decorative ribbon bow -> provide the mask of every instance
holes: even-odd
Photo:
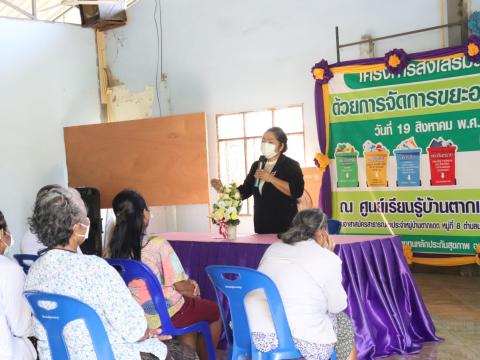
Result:
[[[330,160],[327,155],[322,153],[323,152],[317,152],[315,156],[314,161],[316,165],[320,170],[320,171],[325,172],[330,163]]]
[[[227,229],[227,224],[224,219],[222,219],[218,221],[219,233],[225,240],[227,237],[227,232],[226,227]]]

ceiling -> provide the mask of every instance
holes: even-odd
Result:
[[[62,5],[62,0],[0,0],[0,17],[19,18],[46,21],[66,22],[80,24],[80,14],[78,8],[75,7]],[[139,0],[127,0],[127,7],[134,5],[132,4]],[[36,15],[34,15],[35,11],[33,9],[34,5],[36,8]]]

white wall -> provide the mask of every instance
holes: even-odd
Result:
[[[67,184],[63,130],[64,126],[98,122],[100,118],[100,109],[98,75],[94,32],[77,26],[0,18],[0,153],[2,157],[0,164],[0,208],[4,214],[18,245],[26,229],[26,219],[30,215],[35,194],[40,187],[49,183]]]
[[[306,146],[306,160],[311,159],[318,149],[313,94],[314,83],[309,69],[318,61],[325,57],[330,63],[336,62],[335,38],[335,26],[339,26],[341,43],[358,41],[363,33],[376,37],[440,24],[440,4],[438,0],[406,0],[393,3],[381,0],[339,0],[335,1],[301,0],[204,0],[162,0],[164,72],[169,76],[160,94],[161,102],[168,103],[163,112],[176,114],[206,111],[208,116],[208,135],[210,174],[217,176],[216,135],[215,114],[302,103],[304,107]],[[128,11],[128,26],[109,32],[107,40],[107,56],[113,75],[134,91],[140,91],[146,86],[155,84],[156,31],[153,19],[155,0],[141,0]],[[399,47],[411,52],[441,48],[441,32],[436,31],[377,43],[375,55],[380,56],[392,48]],[[359,57],[359,47],[342,50],[342,61]],[[180,227],[192,218],[179,218],[177,213],[177,223]],[[249,232],[253,227],[242,224],[241,232]],[[199,211],[197,218],[202,220],[207,213]],[[158,115],[158,110],[154,108],[153,116]]]

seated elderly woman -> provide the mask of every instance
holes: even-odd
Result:
[[[351,321],[343,312],[347,305],[347,296],[342,286],[341,260],[333,251],[335,244],[326,232],[327,218],[319,209],[306,209],[296,215],[289,230],[280,235],[282,242],[272,244],[265,253],[260,263],[258,270],[269,276],[275,283],[281,296],[295,345],[304,358],[308,360],[326,360],[330,358],[336,344],[337,359],[356,359]],[[255,290],[246,297],[246,307],[254,344],[260,351],[269,351],[277,346],[277,340],[269,308],[262,290]]]
[[[77,254],[77,247],[88,237],[89,222],[85,206],[78,192],[73,189],[65,189],[56,187],[45,192],[37,199],[32,216],[29,220],[31,230],[45,246],[46,250],[30,268],[24,290],[54,293],[73,297],[91,306],[97,313],[102,321],[108,336],[115,358],[124,360],[141,359],[141,352],[162,360],[167,357],[167,347],[158,339],[159,333],[153,334],[147,330],[147,325],[142,309],[132,297],[128,289],[117,271],[102,259],[98,257]],[[70,352],[71,359],[97,359],[87,330],[83,322],[74,322],[66,327],[64,335]],[[45,360],[51,359],[50,351],[45,331],[39,322],[34,320],[35,334],[38,339],[38,350],[40,359]]]
[[[150,212],[144,199],[140,194],[132,190],[124,190],[115,196],[112,205],[116,218],[116,224],[111,238],[108,244],[107,256],[114,258],[130,258],[144,262],[159,279],[173,324],[178,327],[184,327],[199,321],[208,321],[214,344],[217,345],[221,332],[221,322],[219,310],[216,302],[200,298],[199,286],[195,281],[188,278],[179,259],[168,241],[157,236],[144,236],[150,220]],[[150,295],[144,282],[140,280],[135,280],[128,284],[137,301],[143,305],[150,329],[157,329],[160,325],[160,318],[153,307]],[[196,349],[201,359],[207,359],[208,355],[203,338],[195,333],[191,333],[177,337],[182,343]]]
[[[28,303],[26,299],[23,295],[23,288],[25,280],[25,276],[21,267],[15,262],[6,256],[11,250],[14,244],[14,240],[8,229],[6,221],[2,212],[0,210],[0,359],[7,360],[31,360],[36,359],[36,352],[28,337],[33,336],[32,319],[31,311]]]

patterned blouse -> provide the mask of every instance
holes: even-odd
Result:
[[[175,288],[173,284],[180,281],[189,279],[187,274],[186,274],[180,261],[176,253],[167,240],[155,236],[147,239],[141,253],[141,259],[153,272],[157,277],[162,287],[168,310],[170,317],[177,313],[183,305],[185,301],[183,297]],[[153,305],[152,300],[145,283],[141,280],[134,280],[129,283],[129,288],[135,298],[143,307],[149,328],[154,329],[158,328],[161,324],[160,319]]]
[[[150,339],[140,342],[136,342],[144,336],[147,325],[142,309],[134,300],[117,271],[102,259],[92,255],[81,255],[67,251],[53,249],[43,255],[31,266],[26,281],[25,290],[55,293],[75,298],[89,305],[97,312],[106,330],[116,360],[140,360],[140,352],[152,353],[162,360],[166,358],[167,352],[166,346],[157,339]],[[67,325],[64,333],[71,360],[97,360],[87,328],[82,321],[78,320]],[[39,358],[43,360],[50,360],[51,356],[45,331],[41,324],[34,320],[35,334],[38,339],[38,348]]]

